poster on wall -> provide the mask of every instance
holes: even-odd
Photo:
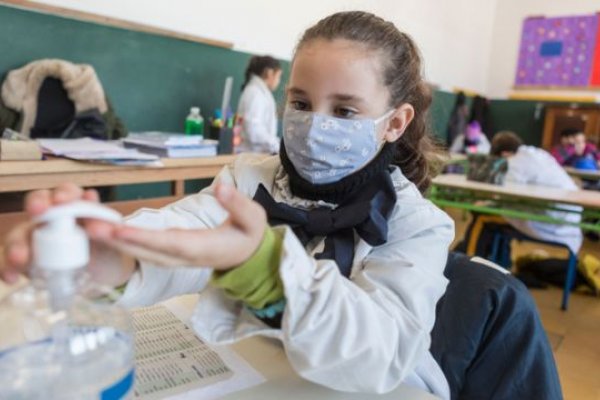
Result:
[[[523,24],[515,82],[516,86],[529,86],[552,87],[560,86],[571,87],[600,87],[600,14],[589,15],[557,17],[548,18],[544,17],[531,17],[526,19]]]

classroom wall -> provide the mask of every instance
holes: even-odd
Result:
[[[301,32],[322,17],[339,10],[359,9],[371,11],[391,20],[415,38],[423,53],[425,61],[425,73],[428,80],[446,90],[459,87],[481,92],[486,90],[494,12],[497,0],[457,0],[453,1],[391,0],[307,0],[300,2],[261,0],[246,1],[242,0],[200,1],[178,0],[129,0],[109,1],[87,0],[41,0],[40,2],[132,21],[234,43],[234,49],[251,53],[270,53],[278,57],[289,60]]]
[[[487,80],[487,96],[494,98],[505,98],[511,91],[514,81],[521,35],[522,22],[526,17],[539,15],[550,16],[561,16],[587,14],[592,14],[600,11],[600,2],[596,0],[521,0],[517,1],[497,1],[491,44],[490,63],[489,74]],[[594,96],[600,102],[600,91],[561,91],[555,94],[567,96]],[[537,91],[530,94],[549,94]]]

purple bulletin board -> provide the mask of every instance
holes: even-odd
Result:
[[[541,17],[532,17],[524,20],[515,82],[516,86],[590,86],[590,81],[595,47],[599,45],[597,37],[599,19],[598,14],[593,15],[545,18]]]

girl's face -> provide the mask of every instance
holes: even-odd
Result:
[[[276,69],[268,68],[263,75],[263,79],[268,88],[272,91],[275,91],[279,85],[281,79],[282,71],[281,69]]]
[[[380,54],[352,41],[341,39],[329,40],[317,39],[303,45],[296,54],[292,66],[287,95],[287,107],[297,110],[309,111],[341,118],[366,118],[377,119],[390,110],[390,94],[383,81],[383,68]],[[381,123],[380,139],[392,142],[399,138],[413,118],[414,110],[410,104],[404,104],[396,108],[392,116]]]

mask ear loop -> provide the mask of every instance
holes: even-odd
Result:
[[[383,121],[390,117],[396,111],[395,109],[391,109],[380,117],[374,120],[374,122],[375,126],[376,126]],[[384,139],[379,142],[377,153],[378,154],[386,143],[386,139]]]

